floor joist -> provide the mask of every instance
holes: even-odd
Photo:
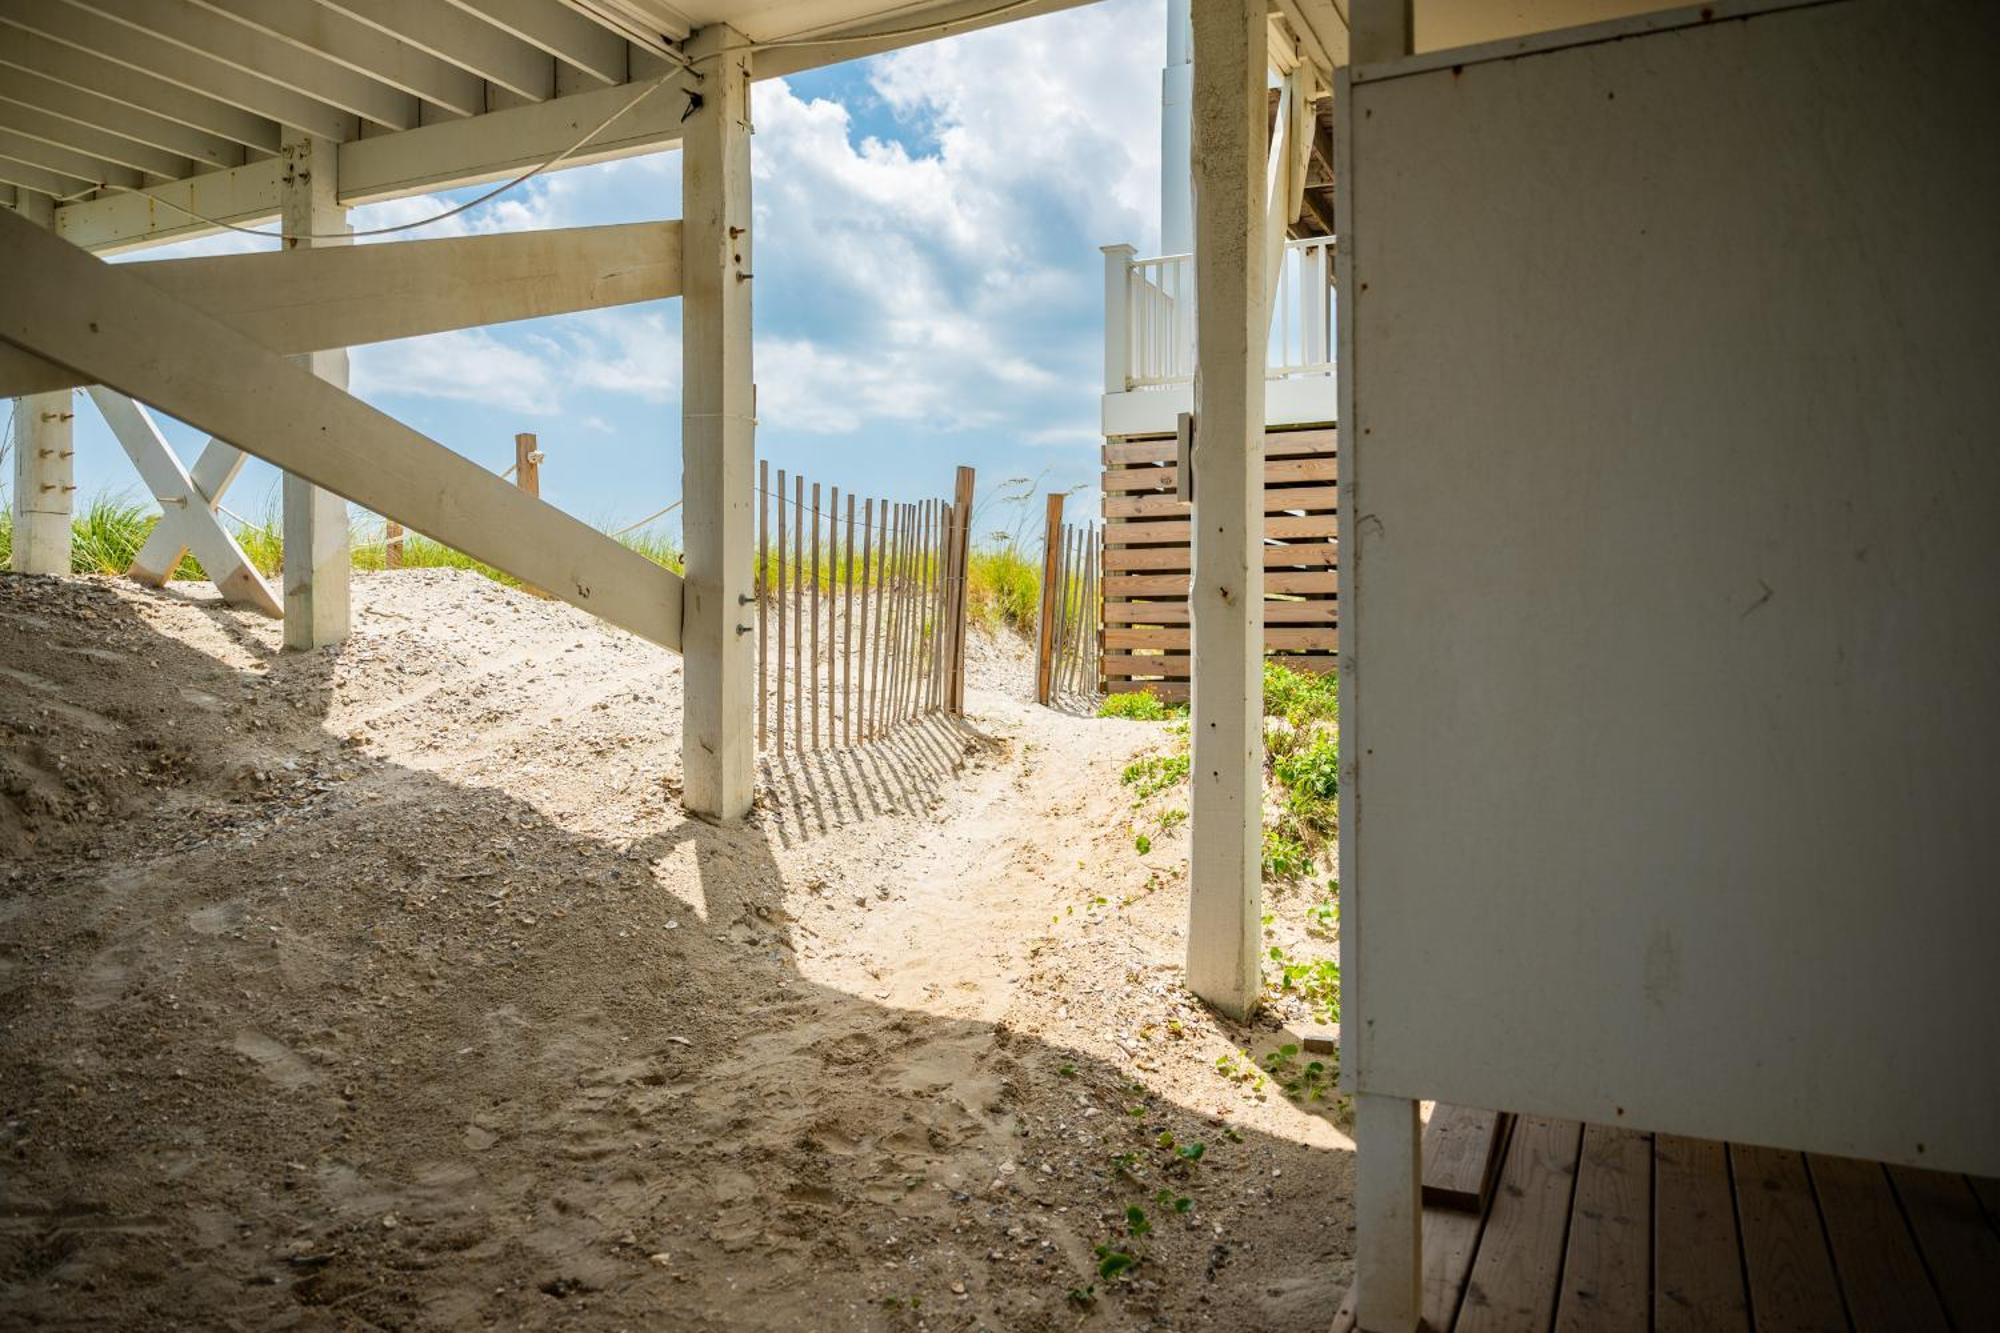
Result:
[[[138,263],[122,266],[169,297],[217,317],[273,352],[297,354],[676,296],[680,293],[681,223],[671,221],[231,255]],[[81,386],[81,381],[67,369],[11,347],[0,350],[0,398]]]
[[[11,300],[0,304],[0,338],[70,368],[88,382],[109,385],[318,485],[520,578],[635,634],[678,651],[681,641],[682,579],[272,352],[239,331],[10,213],[0,214],[0,270],[9,274]]]

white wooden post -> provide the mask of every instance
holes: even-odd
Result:
[[[685,119],[683,147],[683,388],[683,481],[686,563],[681,640],[685,659],[683,766],[685,804],[690,813],[713,819],[737,819],[751,804],[754,754],[753,539],[754,382],[752,367],[752,241],[748,43],[741,34],[719,23],[699,31],[688,50],[703,74],[699,103]]]
[[[347,501],[287,472],[282,485],[284,642],[287,649],[310,649],[341,642],[349,630],[351,558]],[[337,203],[337,143],[287,128],[282,144],[282,228],[289,238],[282,244],[291,249],[349,243],[344,239],[319,239],[348,229],[345,209]],[[344,389],[348,380],[348,357],[344,348],[306,353],[295,359],[319,377]]]
[[[1114,394],[1128,391],[1131,367],[1130,358],[1129,298],[1130,262],[1137,252],[1129,243],[1101,247],[1105,260],[1104,286],[1105,308],[1104,328],[1105,344],[1105,392]]]
[[[11,568],[19,573],[54,574],[69,573],[73,490],[73,391],[65,390],[18,397],[13,404],[13,520]],[[17,212],[41,227],[54,228],[54,202],[49,196],[24,189],[18,192]]]
[[[1267,24],[1265,0],[1218,0],[1194,8],[1194,163],[1196,214],[1197,369],[1195,383],[1192,624],[1193,662],[1191,877],[1187,983],[1197,994],[1230,1016],[1244,1017],[1255,1007],[1260,990],[1262,746],[1262,585],[1261,530],[1267,305],[1264,269]]]
[[[1358,1218],[1355,1289],[1357,1324],[1366,1333],[1415,1333],[1421,1314],[1421,1124],[1417,1102],[1403,1098],[1358,1093],[1355,1097],[1357,1158],[1356,1213]]]
[[[1412,1333],[1420,1327],[1423,1263],[1421,1217],[1421,1123],[1416,1101],[1355,1090],[1357,1162],[1355,1304],[1358,1327],[1366,1333]],[[1355,65],[1400,57],[1413,50],[1412,0],[1355,0],[1351,7],[1350,59]],[[1341,427],[1349,429],[1353,396],[1351,371],[1356,363],[1349,322],[1352,305],[1341,302]],[[1340,252],[1352,256],[1351,196],[1343,189],[1339,198]],[[1342,475],[1342,532],[1352,520],[1352,478]],[[1356,783],[1343,782],[1343,813],[1351,810],[1356,796]],[[1343,962],[1349,961],[1357,943],[1350,932],[1342,941]],[[1340,669],[1344,677],[1352,667],[1345,656]]]

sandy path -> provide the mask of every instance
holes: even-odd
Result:
[[[1185,901],[1176,836],[1137,857],[1117,773],[1160,729],[1076,718],[1027,705],[1019,649],[980,645],[966,724],[932,721],[860,750],[766,766],[758,816],[729,830],[685,819],[677,805],[678,662],[572,611],[468,577],[416,570],[357,582],[359,633],[336,653],[278,655],[274,627],[206,603],[99,580],[0,580],[0,1327],[606,1328],[1324,1328],[1348,1273],[1350,1146],[1335,1123],[1220,1076],[1217,1055],[1283,1034],[1218,1025],[1175,982]],[[1098,1280],[1096,1248],[1114,1243],[1141,1261],[1116,1285]],[[1126,1206],[1145,1207],[1153,1232],[1131,1240]]]

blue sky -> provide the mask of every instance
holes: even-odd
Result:
[[[900,500],[948,494],[955,464],[976,466],[983,494],[1010,477],[1041,476],[1044,489],[1086,488],[1094,511],[1102,348],[1102,244],[1130,242],[1149,254],[1157,245],[1159,73],[1164,51],[1162,0],[1107,2],[755,86],[753,146],[759,456],[810,478]],[[586,520],[620,527],[680,495],[679,302],[668,301],[353,349],[352,388],[361,397],[496,471],[512,462],[514,433],[536,431],[544,453],[543,496]],[[678,152],[554,173],[418,236],[646,220],[680,215]],[[145,491],[86,398],[78,397],[78,495]],[[471,191],[370,205],[351,214],[356,229],[428,216]],[[276,508],[276,473],[253,461],[224,503],[251,516]],[[146,257],[257,247],[267,243],[232,236],[149,253]],[[190,462],[201,439],[175,422],[165,426]],[[988,509],[982,528],[1010,527],[1016,515]]]

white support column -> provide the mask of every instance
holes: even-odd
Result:
[[[1356,1200],[1357,1234],[1355,1289],[1357,1324],[1364,1333],[1415,1333],[1421,1313],[1421,1122],[1415,1100],[1358,1093],[1354,1098],[1356,1118],[1357,1176]]]
[[[13,405],[13,520],[11,568],[18,573],[54,574],[70,572],[71,525],[74,493],[73,438],[74,395],[70,389],[16,398]],[[21,189],[15,208],[28,220],[46,228],[54,227],[54,203],[47,195]]]
[[[351,557],[347,501],[287,472],[282,483],[284,639],[286,649],[310,649],[341,642],[349,630]],[[282,144],[281,216],[288,249],[347,243],[347,210],[337,202],[338,144],[288,128]],[[344,348],[307,353],[295,358],[317,376],[344,389],[348,380],[348,356]],[[339,232],[341,239],[319,239]]]
[[[1355,1090],[1357,1160],[1355,1301],[1358,1327],[1366,1333],[1412,1333],[1420,1327],[1422,1294],[1421,1120],[1415,1100]],[[1355,65],[1401,57],[1413,50],[1412,0],[1355,0],[1351,7],[1351,60]],[[1341,414],[1343,428],[1349,424],[1354,384],[1349,370],[1357,364],[1347,316],[1352,308],[1344,302],[1341,314]],[[1352,198],[1343,187],[1339,200],[1343,264],[1351,265]],[[1343,961],[1350,979],[1360,975],[1353,958],[1358,945],[1351,924],[1342,937]],[[1352,516],[1353,478],[1343,466],[1341,503],[1343,532]],[[1358,795],[1357,782],[1343,782],[1343,813],[1350,812]],[[1351,658],[1342,657],[1342,676],[1353,670]],[[1347,1018],[1366,1022],[1352,1005]],[[1344,1081],[1357,1078],[1352,1069],[1343,1072]]]
[[[710,819],[736,819],[750,810],[754,754],[753,470],[755,411],[752,360],[752,241],[748,43],[741,34],[719,23],[698,32],[687,49],[703,74],[700,100],[683,125],[683,422],[682,437],[686,562],[681,645],[685,658],[683,757],[684,803],[690,812]]]
[[[1105,348],[1105,393],[1125,393],[1130,387],[1130,262],[1137,252],[1129,243],[1101,247],[1105,260],[1105,307],[1104,326]]]
[[[1193,464],[1193,662],[1191,881],[1187,984],[1227,1015],[1242,1017],[1254,1008],[1260,991],[1262,740],[1262,495],[1267,307],[1262,259],[1265,212],[1267,23],[1265,0],[1217,0],[1197,6],[1194,15],[1194,157],[1198,325]]]

